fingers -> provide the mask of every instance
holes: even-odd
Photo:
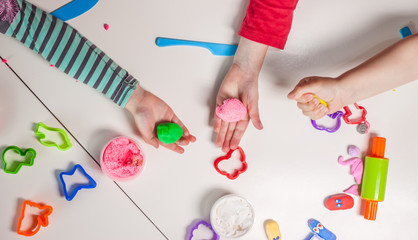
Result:
[[[327,114],[328,110],[328,108],[324,105],[320,103],[318,99],[317,100],[316,98],[311,101],[307,103],[302,103],[298,102],[297,106],[302,110],[303,114],[309,117],[314,120],[321,118]]]
[[[217,135],[216,144],[218,147],[222,147],[224,143],[225,138],[229,123],[225,122],[226,121],[221,121],[221,126]]]
[[[168,149],[178,153],[182,154],[184,153],[184,149],[180,146],[175,143],[171,144],[167,144],[161,143],[162,146]]]
[[[240,120],[236,125],[232,139],[230,141],[230,149],[236,149],[239,145],[241,139],[244,134],[249,122],[248,120]]]
[[[172,116],[171,122],[173,122],[179,125],[183,130],[182,144],[183,144],[188,145],[184,142],[187,141],[194,142],[196,141],[196,137],[190,134],[189,130],[187,128],[179,118],[173,113],[173,118]]]
[[[229,123],[229,124],[224,141],[222,148],[223,153],[224,152],[228,152],[230,149],[230,141],[234,133],[235,128],[237,123]]]

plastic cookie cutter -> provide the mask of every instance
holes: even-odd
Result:
[[[265,229],[268,240],[282,240],[280,230],[279,231],[279,226],[277,222],[273,220],[267,220],[265,224]]]
[[[311,233],[303,240],[324,240],[316,234],[312,233]]]
[[[349,107],[347,106],[344,107],[345,114],[343,116],[344,121],[348,124],[359,124],[366,121],[367,110],[364,107],[360,106],[356,103],[354,103],[355,108],[359,110],[363,110],[362,115],[360,118],[354,120],[350,120],[349,118],[352,114],[352,113]]]
[[[2,155],[2,159],[4,163],[4,172],[11,174],[16,174],[20,169],[23,165],[26,166],[32,166],[34,162],[34,160],[36,156],[36,152],[33,148],[29,148],[24,151],[18,147],[16,146],[9,146],[4,150]],[[7,158],[6,160],[6,153],[9,151],[13,151],[19,154],[20,156],[25,157],[25,161],[23,162],[22,162],[15,160],[10,165],[10,167],[8,167],[8,162],[10,163]]]
[[[60,151],[65,151],[71,148],[72,144],[68,136],[68,135],[63,129],[57,128],[48,127],[48,126],[41,122],[39,122],[36,127],[35,133],[38,137],[40,143],[45,146],[50,147],[57,147]],[[57,142],[50,140],[45,140],[46,136],[46,131],[52,132],[56,132],[58,134],[60,139],[62,140],[62,144],[58,144]]]
[[[369,132],[370,126],[369,122],[366,119],[367,111],[364,107],[360,106],[356,103],[354,103],[355,108],[362,111],[362,114],[360,118],[353,120],[349,119],[349,118],[352,114],[352,113],[349,107],[347,106],[344,107],[345,114],[343,116],[344,121],[348,124],[359,124],[357,127],[357,131],[361,134],[365,134]]]
[[[325,240],[336,240],[336,236],[322,225],[323,224],[314,219],[310,219],[308,222],[310,229],[320,237]]]
[[[166,38],[162,37],[158,37],[157,36],[155,44],[160,47],[175,46],[181,45],[186,46],[192,46],[205,48],[209,50],[213,55],[224,56],[233,56],[235,53],[237,49],[238,45],[223,44],[217,43],[204,42],[187,40],[178,39]]]
[[[218,234],[214,231],[211,225],[207,222],[202,220],[202,221],[197,222],[195,226],[190,230],[190,235],[189,240],[193,240],[194,234],[195,231],[199,229],[200,226],[203,226],[209,229],[213,234],[211,239],[207,239],[210,240],[219,240],[220,238]]]
[[[49,223],[48,218],[48,216],[52,213],[53,209],[52,206],[46,205],[37,204],[37,203],[29,201],[30,200],[25,200],[22,207],[21,214],[19,221],[18,220],[17,232],[19,235],[28,236],[32,236],[36,234],[39,231],[40,227],[47,227]],[[22,223],[25,218],[25,216],[26,206],[39,208],[38,209],[41,211],[40,215],[36,216],[36,220],[34,220],[33,228],[29,230],[22,230]]]
[[[85,172],[85,171],[81,165],[77,164],[78,165],[75,165],[72,171],[68,172],[61,172],[59,176],[60,178],[61,184],[62,184],[65,197],[68,201],[70,201],[74,198],[78,191],[82,189],[86,189],[95,188],[97,185],[93,178]],[[73,175],[78,168],[84,176],[89,180],[89,183],[85,184],[78,184],[71,186],[71,188],[67,192],[67,187],[65,182],[63,179],[63,175]]]
[[[336,119],[336,123],[334,127],[329,128],[324,126],[318,126],[316,122],[316,121],[311,119],[311,123],[314,128],[321,131],[325,131],[331,133],[336,132],[341,126],[341,117],[343,116],[343,112],[342,111],[338,111],[332,114],[328,114],[326,115],[332,119]]]
[[[247,162],[244,160],[246,159],[245,154],[241,147],[238,146],[237,149],[232,150],[232,149],[224,156],[222,156],[216,159],[214,163],[214,168],[215,166],[216,171],[222,175],[224,175],[228,178],[232,180],[236,179],[238,176],[247,170]],[[232,154],[235,150],[239,150],[240,154],[241,154],[241,158],[240,160],[242,164],[242,168],[237,170],[236,170],[231,174],[225,171],[220,170],[219,167],[219,163],[222,161],[227,160],[231,158]]]

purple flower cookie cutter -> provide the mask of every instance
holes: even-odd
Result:
[[[330,114],[328,114],[326,115],[332,119],[337,119],[336,124],[334,127],[330,128],[322,126],[318,126],[316,122],[316,121],[311,119],[312,126],[318,130],[323,131],[325,131],[331,133],[336,132],[341,126],[341,117],[342,117],[344,113],[341,111],[337,111],[337,112]]]
[[[194,231],[198,229],[200,225],[202,225],[208,228],[212,231],[213,235],[213,237],[209,240],[219,240],[220,237],[219,236],[213,229],[211,225],[207,222],[202,220],[202,221],[197,222],[195,226],[191,229],[190,234],[189,240],[192,240],[194,236],[193,233]]]

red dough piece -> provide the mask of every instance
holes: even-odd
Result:
[[[354,200],[350,195],[344,194],[338,194],[330,196],[326,199],[325,204],[326,208],[330,210],[340,210],[351,209],[354,205]]]

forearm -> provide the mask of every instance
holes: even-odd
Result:
[[[235,55],[233,64],[238,67],[241,71],[245,72],[249,76],[258,76],[261,70],[268,47],[269,46],[259,43],[255,42],[251,40],[241,37],[237,51]]]
[[[74,78],[96,89],[102,93],[120,106],[124,106],[138,83],[129,73],[118,65],[103,52],[69,25],[31,4],[25,1],[19,0],[13,0],[12,3],[17,3],[20,9],[15,16],[9,21],[0,22],[0,31],[16,39],[35,52],[39,54],[57,68]]]
[[[347,95],[343,97],[346,103],[351,103],[359,101],[410,82],[414,80],[418,79],[418,35],[414,35],[400,41],[358,66],[352,69],[338,77],[342,89]]]

